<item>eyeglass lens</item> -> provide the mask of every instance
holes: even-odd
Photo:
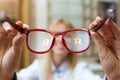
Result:
[[[65,42],[65,44],[69,50],[76,52],[78,52],[84,50],[89,46],[90,42],[90,40],[88,32],[82,31],[72,31],[74,32],[69,32],[65,34],[63,38]]]
[[[38,31],[32,31],[34,32],[30,32],[28,36],[28,42],[27,40],[29,48],[34,51],[39,52],[43,52],[49,50],[50,46],[51,47],[53,39],[54,38],[53,35],[50,34],[46,32]],[[40,42],[36,44],[35,42],[31,42],[31,39],[34,39],[36,42]]]

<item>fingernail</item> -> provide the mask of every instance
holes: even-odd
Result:
[[[23,26],[28,27],[28,25],[27,24],[23,24]]]
[[[100,19],[99,15],[98,17],[97,15],[96,19]]]
[[[5,29],[7,31],[12,29],[10,24],[8,22],[4,22],[2,25]]]

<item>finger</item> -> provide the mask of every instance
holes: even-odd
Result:
[[[26,24],[24,24],[20,21],[18,21],[15,23],[24,29],[24,30],[28,30],[29,28],[30,27]]]
[[[7,22],[5,22],[2,24],[6,32],[13,32],[17,34],[18,30],[17,30],[13,27]],[[20,26],[17,27],[22,27],[23,25],[24,24],[20,21],[17,21],[16,24]]]
[[[116,39],[120,40],[120,29],[118,27],[113,21],[109,19],[108,22],[108,24],[111,24],[110,28],[112,32]]]
[[[101,29],[103,29],[101,31],[103,34],[105,39],[107,40],[111,39],[115,39],[115,37],[114,33],[113,33],[111,28],[109,27],[113,26],[109,19],[108,18],[104,25]]]
[[[18,31],[19,30],[17,30],[13,27],[10,25],[8,24],[10,23],[4,23],[3,25],[6,32],[9,33],[9,36],[13,36],[13,38],[16,34],[17,36]],[[28,25],[24,25],[21,21],[17,21],[16,24],[20,26],[17,26],[23,28],[26,30],[28,29]]]
[[[98,22],[94,21],[89,25],[89,29],[93,29],[97,24],[97,23]]]
[[[13,61],[16,61],[14,59],[18,58],[17,59],[19,60],[15,63],[19,63],[21,55],[22,55],[23,48],[25,36],[27,35],[19,33],[14,37],[12,44],[12,52],[13,50],[12,54],[8,54],[11,55],[13,58],[12,57]],[[14,63],[13,62],[13,64],[14,64]]]
[[[98,16],[97,18],[96,16],[96,21],[97,23],[101,22],[102,18]]]
[[[11,65],[13,70],[13,68],[16,68],[18,66],[21,58],[23,47],[24,42],[25,34],[18,33],[13,39],[12,44],[12,45],[5,54],[4,59],[5,57],[5,61],[8,61],[6,62],[7,64],[8,69],[11,69]],[[16,59],[17,59],[17,60],[16,61]]]
[[[105,42],[105,41],[101,35],[96,32],[92,32],[92,35],[94,39],[95,43],[97,47],[98,53],[99,58],[101,63],[104,68],[109,67],[111,64],[109,63],[108,65],[108,62],[113,61],[113,59],[117,58],[116,57],[112,51],[111,51],[109,47],[108,48]],[[113,62],[111,62],[111,63],[112,63]],[[108,69],[109,68],[107,68],[107,69]]]
[[[28,30],[29,28],[30,27],[26,24],[23,24],[23,28],[24,30]]]
[[[2,22],[2,25],[5,31],[7,32],[12,31],[12,27],[11,26],[8,22],[4,22],[3,24]]]
[[[26,35],[24,34],[18,33],[14,38],[12,43],[14,52],[14,54],[18,55],[17,54],[18,52],[22,53],[23,43],[24,45],[24,40]]]
[[[11,42],[9,41],[13,38],[10,36],[13,36],[12,33],[10,33],[8,34],[3,27],[0,27],[0,41],[1,43],[5,42]],[[5,43],[5,44],[6,44],[7,43]]]
[[[91,34],[93,37],[98,50],[100,58],[103,59],[104,59],[107,53],[107,50],[104,38],[98,33],[94,32],[91,33]],[[105,55],[105,53],[106,53],[106,54]]]
[[[21,27],[23,26],[23,25],[22,21],[18,21],[15,23]]]
[[[102,19],[102,18],[98,16],[99,17],[96,17],[95,21],[94,21],[89,25],[89,29],[93,29]]]
[[[13,38],[17,33],[17,31],[13,28],[12,27],[8,22],[5,22],[1,25],[3,26],[3,30],[4,30],[3,34],[7,35],[5,36],[8,37]]]
[[[7,33],[12,32],[17,33],[18,31],[12,26],[7,22],[3,22],[5,23],[2,23],[2,25],[6,32],[9,32]]]

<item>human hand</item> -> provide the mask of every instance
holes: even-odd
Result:
[[[92,32],[92,35],[94,39],[96,46],[97,46],[99,58],[103,67],[105,73],[106,73],[108,80],[120,80],[120,30],[116,24],[112,21],[109,19],[108,19],[103,26],[98,32]],[[89,28],[91,29],[96,25],[103,19],[99,17],[97,17],[95,21],[90,24]]]
[[[26,34],[22,34],[18,32],[18,31],[11,27],[7,25],[3,25],[3,27],[0,27],[0,80],[8,80],[12,79],[14,73],[18,66],[19,65],[22,52],[23,46],[25,35]],[[28,26],[24,24],[20,21],[19,20],[16,24],[22,27],[27,30],[28,28]]]

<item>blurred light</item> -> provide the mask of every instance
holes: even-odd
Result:
[[[81,42],[82,40],[78,37],[74,39],[74,43],[77,44],[81,45],[83,43]]]
[[[48,45],[50,41],[47,39],[46,38],[43,42],[44,47],[45,46]]]

